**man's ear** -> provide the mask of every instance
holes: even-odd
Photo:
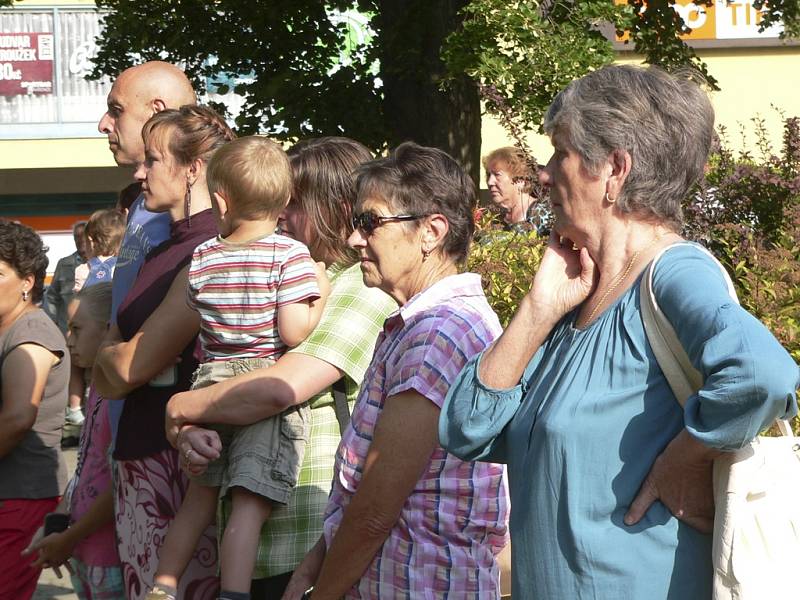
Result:
[[[151,101],[151,107],[154,114],[162,111],[166,109],[167,107],[166,103],[161,98],[156,98]]]

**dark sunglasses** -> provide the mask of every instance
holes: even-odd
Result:
[[[416,220],[428,216],[423,214],[417,215],[408,215],[380,216],[370,212],[363,212],[352,217],[352,224],[354,229],[360,229],[366,234],[371,234],[377,228],[383,224],[388,222],[407,221]]]

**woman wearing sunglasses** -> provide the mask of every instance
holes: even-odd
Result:
[[[451,382],[468,359],[486,347],[500,332],[500,326],[483,293],[479,275],[458,272],[466,257],[474,227],[475,188],[469,176],[443,151],[405,143],[385,158],[361,166],[357,181],[358,196],[349,244],[358,251],[365,284],[390,294],[400,309],[386,320],[349,423],[337,452],[333,486],[324,517],[324,534],[297,570],[283,599],[396,598],[437,598],[482,599],[499,597],[496,556],[506,544],[507,496],[503,466],[490,463],[467,463],[444,451],[438,443],[437,426],[441,404]]]
[[[322,518],[331,484],[335,452],[340,439],[340,422],[337,417],[335,396],[340,399],[345,424],[351,405],[371,359],[375,341],[387,316],[398,307],[390,297],[378,290],[364,287],[357,252],[347,246],[347,239],[352,230],[352,208],[355,201],[355,168],[373,157],[363,145],[345,138],[320,138],[295,145],[288,151],[293,171],[293,196],[279,220],[282,233],[307,244],[314,260],[324,262],[332,289],[319,325],[305,341],[280,358],[275,365],[242,375],[212,386],[174,395],[167,406],[167,433],[180,450],[185,464],[200,468],[216,455],[214,433],[185,423],[223,423],[247,425],[283,412],[288,407],[310,401],[312,429],[298,483],[287,506],[275,507],[261,534],[251,593],[252,598],[269,599],[280,598],[294,570],[322,533]],[[223,507],[223,517],[227,517],[229,507]]]

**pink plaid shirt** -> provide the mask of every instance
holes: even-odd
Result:
[[[399,518],[382,547],[358,583],[347,593],[346,598],[432,598],[486,599],[499,597],[498,570],[495,557],[507,543],[508,496],[504,466],[496,464],[464,462],[437,446],[426,469],[406,501]],[[387,320],[362,385],[350,423],[337,450],[333,486],[324,517],[324,536],[329,547],[348,504],[358,488],[371,439],[386,398],[413,389],[440,407],[450,385],[467,360],[479,352],[499,335],[501,328],[482,291],[479,275],[466,273],[445,278],[419,294]]]

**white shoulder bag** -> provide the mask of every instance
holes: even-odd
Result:
[[[714,571],[713,600],[795,600],[800,597],[792,578],[800,563],[800,438],[794,437],[787,421],[777,420],[781,437],[758,437],[740,451],[726,453],[714,461],[713,474],[715,512],[712,555]],[[670,246],[659,253],[647,269],[641,281],[641,311],[647,338],[662,370],[678,402],[683,406],[690,396],[703,386],[702,376],[692,365],[673,328],[657,304],[652,287],[652,278],[656,262]],[[710,253],[702,248],[693,246],[714,258],[725,278],[732,298],[738,303],[733,285],[726,271]]]

